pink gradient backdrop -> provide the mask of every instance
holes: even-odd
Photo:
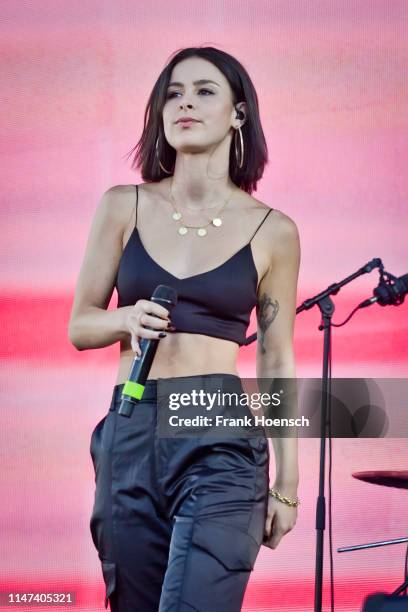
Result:
[[[67,326],[73,295],[92,216],[102,193],[111,185],[141,182],[123,157],[140,137],[144,107],[155,80],[171,52],[186,46],[212,44],[233,54],[247,67],[259,95],[261,116],[271,159],[255,197],[293,217],[300,229],[302,248],[298,303],[355,271],[373,257],[382,257],[386,269],[397,275],[408,273],[407,242],[407,30],[408,4],[402,0],[345,1],[301,0],[242,2],[134,2],[123,0],[55,0],[32,3],[8,1],[2,3],[3,106],[1,295],[2,333],[2,480],[1,589],[76,590],[79,610],[103,610],[103,588],[99,562],[88,529],[95,485],[88,443],[94,425],[107,411],[116,375],[118,346],[78,353],[67,339]],[[391,591],[402,581],[404,553],[403,545],[339,555],[336,547],[407,535],[407,491],[370,486],[353,479],[350,472],[372,469],[407,469],[408,443],[402,440],[333,440],[333,543],[336,610],[357,610],[365,594],[378,589]],[[262,547],[245,599],[244,611],[313,610],[315,523],[319,449],[317,440],[300,440],[302,502],[297,525],[275,551]],[[397,308],[374,307],[357,313],[345,327],[333,330],[333,376],[406,377],[408,361],[407,304]],[[313,310],[297,317],[295,342],[299,376],[320,376],[322,339],[319,311]],[[341,322],[358,302],[370,296],[377,283],[377,272],[356,280],[335,297],[335,322]],[[255,376],[254,344],[241,350],[239,364],[242,376]],[[326,527],[324,602],[328,607],[329,581],[328,531]],[[116,308],[116,292],[109,307]],[[255,330],[254,316],[249,333]]]

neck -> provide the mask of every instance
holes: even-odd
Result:
[[[219,201],[220,205],[231,195],[231,191],[237,189],[236,185],[232,182],[229,176],[229,147],[227,143],[222,147],[218,147],[215,151],[198,153],[178,152],[173,176],[167,179],[169,188],[171,187],[173,196],[176,201],[184,206],[200,209],[213,206]]]

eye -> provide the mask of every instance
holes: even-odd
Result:
[[[175,95],[179,93],[180,92],[174,91],[167,93],[166,99],[170,99],[174,97]],[[213,95],[213,92],[210,90],[204,88],[200,88],[202,89],[199,89],[199,93],[201,92],[205,92],[209,94]]]

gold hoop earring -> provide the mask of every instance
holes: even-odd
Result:
[[[155,153],[160,167],[164,172],[168,174],[172,174],[172,171],[167,171],[169,170],[165,169],[160,160],[159,155],[158,148],[159,136],[157,137],[155,148]]]
[[[242,133],[240,125],[236,130],[235,132],[234,139],[235,151],[235,155],[238,167],[242,169],[244,157],[244,146]],[[238,157],[237,136],[237,132],[239,132],[240,142],[240,147],[241,151],[240,153],[239,160],[238,162]]]

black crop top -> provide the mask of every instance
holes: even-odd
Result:
[[[206,272],[180,279],[164,269],[152,258],[143,246],[137,227],[138,186],[136,184],[136,220],[134,229],[123,251],[119,264],[115,286],[118,294],[118,307],[133,305],[140,299],[150,299],[157,285],[164,284],[174,287],[178,295],[178,301],[171,313],[171,320],[176,329],[174,333],[183,332],[202,334],[236,342],[240,346],[244,344],[252,310],[256,306],[258,275],[252,253],[251,242],[259,228],[273,209],[269,210],[249,241],[245,245],[222,264]]]

